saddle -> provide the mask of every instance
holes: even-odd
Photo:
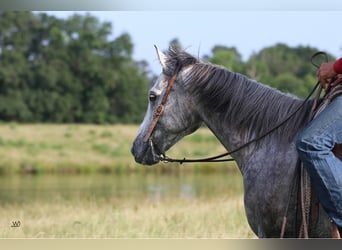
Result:
[[[301,187],[303,196],[301,197],[302,201],[303,211],[302,216],[307,218],[303,220],[301,227],[301,231],[300,236],[308,237],[308,231],[309,225],[314,225],[318,222],[319,208],[319,202],[318,197],[316,193],[313,189],[311,184],[310,179],[305,170],[300,173],[302,174],[301,178],[303,181]],[[315,110],[313,118],[315,117],[320,113],[338,96],[342,94],[342,85],[339,85],[329,90],[321,101],[319,107]],[[342,161],[342,144],[336,144],[332,151],[336,157]],[[332,238],[341,238],[337,226],[333,223],[331,223],[332,230],[331,234]],[[301,168],[303,169],[303,165]]]

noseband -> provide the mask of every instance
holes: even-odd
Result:
[[[179,71],[177,70],[176,72],[171,78],[168,83],[166,91],[163,97],[161,102],[158,106],[154,112],[154,117],[150,126],[143,140],[145,142],[147,142],[150,138],[157,123],[160,117],[164,110],[165,105],[168,97],[172,89],[172,87],[177,77],[177,75]]]

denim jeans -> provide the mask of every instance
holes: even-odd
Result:
[[[318,115],[315,119],[310,122],[298,136],[296,145],[299,156],[303,163],[306,170],[311,178],[313,186],[318,195],[321,204],[331,219],[340,228],[342,228],[342,163],[332,152],[334,145],[342,143],[342,96],[337,96],[327,108]]]

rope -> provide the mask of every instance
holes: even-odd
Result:
[[[299,235],[299,238],[304,238],[308,239],[309,237],[309,218],[310,214],[311,194],[311,183],[310,178],[305,170],[303,166],[303,164],[301,164],[301,198],[302,222]]]

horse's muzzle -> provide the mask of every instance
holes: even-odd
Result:
[[[147,141],[149,142],[144,142],[141,138],[137,137],[133,143],[133,145],[131,149],[131,152],[134,157],[136,162],[140,164],[147,165],[153,165],[161,161],[157,149],[153,143],[152,140]]]

